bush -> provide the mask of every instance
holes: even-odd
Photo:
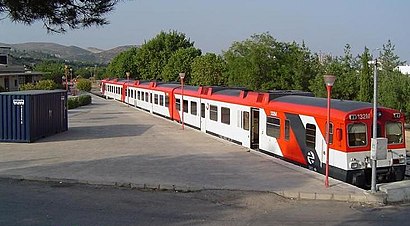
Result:
[[[20,85],[19,89],[22,90],[35,90],[36,88],[36,86],[32,83],[28,83]]]
[[[52,90],[57,89],[57,84],[52,80],[41,80],[35,85],[36,89],[41,90]]]
[[[0,86],[0,92],[5,92],[6,90],[4,87]]]
[[[91,95],[87,95],[89,94],[85,95],[82,95],[74,97],[69,97],[68,100],[68,109],[73,109],[78,107],[83,106],[90,104],[91,104]]]
[[[79,103],[79,105],[82,106],[86,105],[91,104],[91,96],[89,95],[81,95],[78,97]]]
[[[87,92],[91,91],[91,81],[88,79],[79,79],[77,82],[77,89],[81,91],[85,91]]]
[[[42,80],[35,84],[31,83],[24,84],[19,87],[20,90],[53,90],[59,87],[57,85],[54,81],[50,80]]]
[[[72,109],[76,108],[80,106],[79,103],[78,97],[69,97],[68,100],[68,109]]]

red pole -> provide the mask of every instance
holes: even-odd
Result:
[[[182,122],[182,130],[184,130],[184,99],[183,101],[184,93],[184,80],[182,77],[181,81],[182,85],[182,101],[181,106],[182,112],[181,110]]]
[[[327,114],[326,133],[326,174],[325,185],[327,189],[329,186],[329,178],[328,180],[329,174],[329,151],[330,125],[330,114],[331,96],[331,92],[332,86],[327,85]]]

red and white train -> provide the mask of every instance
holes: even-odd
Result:
[[[326,153],[325,131],[327,116],[327,99],[314,97],[311,93],[298,91],[285,91],[257,92],[236,88],[197,86],[186,86],[182,87],[176,83],[170,83],[123,80],[114,79],[101,81],[101,92],[105,97],[114,99],[131,105],[157,115],[181,122],[182,117],[185,124],[209,134],[215,135],[246,147],[260,151],[289,161],[321,173],[325,173]],[[369,187],[371,178],[371,167],[370,154],[373,110],[371,103],[332,99],[331,104],[329,159],[329,176],[362,187]],[[386,160],[379,160],[377,164],[377,182],[399,181],[404,179],[406,163],[404,116],[401,112],[391,109],[380,107],[377,113],[378,126],[377,124],[378,137],[386,137],[388,141],[388,151]]]

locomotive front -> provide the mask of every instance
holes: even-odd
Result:
[[[357,186],[366,188],[370,187],[371,179],[371,141],[373,128],[372,117],[373,119],[372,109],[361,109],[361,110],[350,112],[346,116],[345,122],[346,134],[346,145],[345,149],[347,154],[347,169],[346,181]],[[405,133],[404,124],[405,120],[403,114],[395,110],[384,108],[378,108],[377,115],[377,137],[387,138],[387,150],[384,150],[386,159],[377,160],[377,183],[399,181],[404,179],[406,164]]]

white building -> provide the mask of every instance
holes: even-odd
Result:
[[[0,93],[2,90],[9,91],[18,91],[21,84],[34,83],[40,80],[43,74],[39,72],[34,72],[26,70],[24,66],[16,65],[12,65],[8,54],[0,54]],[[0,48],[5,49],[5,47],[0,47]]]
[[[402,66],[398,66],[398,69],[401,73],[410,75],[410,65],[406,65]]]

